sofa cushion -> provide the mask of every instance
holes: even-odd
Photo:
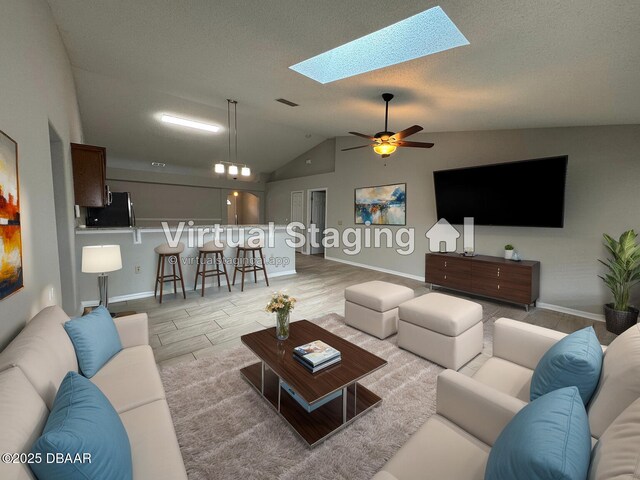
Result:
[[[58,388],[68,371],[78,371],[78,366],[74,349],[72,344],[62,325],[69,318],[59,306],[52,306],[44,309],[35,316],[0,355],[0,371],[10,366],[18,366],[42,398],[49,409],[52,405]]]
[[[121,418],[128,435],[133,459],[133,475],[135,479],[172,480],[188,480],[175,432],[171,416],[166,401],[159,400],[122,413]]]
[[[483,312],[482,306],[478,303],[448,295],[437,293],[429,293],[402,303],[399,308],[399,318],[404,321],[436,332],[448,336],[457,336],[482,321]]]
[[[490,453],[485,474],[485,480],[582,480],[586,478],[589,466],[591,443],[587,415],[578,388],[573,386],[553,391],[536,399],[519,411],[498,437]]]
[[[43,400],[19,368],[13,367],[0,373],[0,453],[27,453],[44,428],[49,412]],[[20,480],[33,479],[31,472],[26,464],[0,462],[0,478]]]
[[[584,405],[588,403],[599,381],[602,364],[602,350],[593,327],[587,327],[571,334],[556,343],[544,354],[534,371],[531,383],[531,401],[551,391],[568,386],[575,386],[579,389]]]
[[[433,415],[402,447],[382,469],[401,480],[479,480],[484,478],[485,466],[489,455],[490,447],[440,415]]]
[[[31,451],[46,459],[48,454],[72,455],[73,462],[45,462],[32,464],[31,468],[39,479],[56,480],[85,480],[89,478],[99,478],[103,480],[123,480],[132,479],[132,468],[131,449],[127,433],[118,415],[100,390],[87,379],[75,372],[69,372],[60,386],[42,435],[35,443]]]
[[[90,379],[105,395],[118,413],[126,411],[141,405],[165,398],[165,394],[155,361],[151,347],[147,346],[139,346],[123,349],[112,358]]]
[[[588,476],[589,480],[624,479],[622,478],[635,479],[640,478],[640,431],[640,399],[634,402],[616,418],[614,422],[607,428],[596,444],[591,455],[591,463]]]
[[[83,375],[88,378],[92,378],[106,362],[122,349],[122,345],[112,317],[105,307],[99,306],[88,314],[71,320],[65,323],[64,327],[74,346],[80,370]]]
[[[502,392],[515,397],[526,402],[530,401],[530,386],[533,370],[527,368],[510,362],[497,357],[490,357],[478,370],[473,376],[474,379],[484,384],[492,387]]]
[[[410,288],[403,286],[381,281],[370,281],[345,288],[345,299],[351,302],[371,309],[380,312],[384,312],[397,307],[402,303],[414,297],[414,291]]]
[[[595,438],[599,438],[618,415],[623,411],[633,402],[640,397],[640,325],[634,325],[614,340],[607,348],[604,354],[600,379],[598,386],[588,406],[588,412],[592,434]]]

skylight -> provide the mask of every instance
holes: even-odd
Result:
[[[324,84],[382,68],[469,44],[469,42],[440,7],[436,6],[413,16],[289,67],[293,70],[318,82]]]

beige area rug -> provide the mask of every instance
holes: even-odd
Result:
[[[381,404],[315,448],[310,449],[240,375],[240,368],[256,361],[256,357],[243,346],[224,351],[215,356],[187,363],[161,368],[161,374],[189,478],[195,480],[259,479],[263,480],[370,479],[407,440],[435,412],[436,378],[443,368],[397,347],[394,337],[383,341],[346,326],[339,315],[333,314],[312,321],[328,330],[387,360],[388,365],[363,380],[362,384],[384,398]],[[491,348],[492,321],[485,323],[485,352]]]

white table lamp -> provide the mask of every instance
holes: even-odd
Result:
[[[122,262],[120,249],[120,245],[98,245],[94,246],[85,246],[82,250],[82,273],[99,273],[98,280],[100,304],[108,309],[108,276],[106,273],[122,269]]]

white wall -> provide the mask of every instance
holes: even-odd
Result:
[[[2,70],[0,77],[0,128],[18,142],[24,281],[25,288],[0,302],[0,349],[4,346],[34,314],[44,307],[61,301],[61,286],[57,244],[52,173],[49,140],[49,122],[62,141],[66,168],[70,169],[69,143],[82,141],[81,127],[70,63],[48,5],[44,0],[7,0],[2,2],[0,17],[0,63]]]
[[[496,227],[476,227],[476,250],[482,254],[501,255],[505,243],[513,243],[524,258],[541,261],[541,302],[598,314],[602,312],[602,305],[609,297],[597,275],[600,269],[596,259],[605,255],[601,242],[603,231],[616,236],[628,228],[640,229],[638,183],[640,179],[640,125],[584,127],[422,134],[411,138],[420,141],[434,141],[433,149],[400,149],[385,161],[368,149],[340,152],[341,148],[357,145],[357,138],[343,137],[336,139],[336,173],[271,182],[267,186],[267,221],[284,222],[290,215],[290,191],[328,186],[327,226],[341,229],[354,226],[354,188],[365,186],[407,182],[407,226],[416,228],[416,251],[410,256],[401,256],[391,249],[366,249],[356,256],[350,256],[337,249],[327,250],[327,256],[421,277],[424,273],[424,255],[427,250],[427,241],[424,234],[436,220],[432,172],[436,170],[568,154],[569,162],[566,192],[565,225],[564,229]],[[544,185],[540,185],[540,195],[544,195]]]
[[[269,181],[275,181],[334,172],[335,170],[335,160],[336,156],[335,151],[336,141],[335,137],[322,142],[306,152],[292,160],[288,162],[283,166],[273,171],[269,177]]]

